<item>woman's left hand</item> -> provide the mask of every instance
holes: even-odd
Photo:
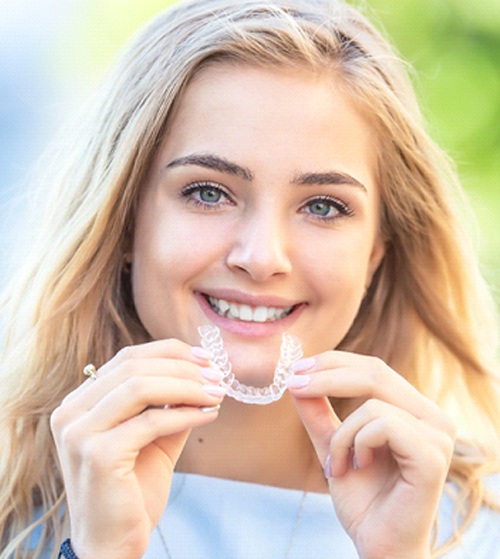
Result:
[[[422,559],[430,557],[431,533],[454,448],[455,428],[449,417],[434,403],[420,393],[402,377],[379,359],[345,352],[331,351],[295,364],[297,372],[290,382],[289,387],[300,416],[309,434],[329,481],[329,487],[338,516],[363,559]],[[362,402],[341,422],[330,404],[329,397]]]

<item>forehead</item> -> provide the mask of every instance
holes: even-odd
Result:
[[[188,152],[217,152],[233,160],[244,161],[252,168],[264,160],[315,167],[336,166],[354,166],[364,175],[363,182],[372,182],[375,165],[375,132],[349,97],[342,91],[334,74],[300,68],[266,68],[218,62],[199,71],[186,88],[171,119],[162,149],[165,157],[179,157]]]

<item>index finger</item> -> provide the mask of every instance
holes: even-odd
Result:
[[[165,358],[185,360],[190,361],[196,364],[207,364],[213,356],[209,351],[203,348],[190,345],[177,339],[163,339],[136,345],[127,346],[119,350],[116,355],[99,369],[99,374],[105,374],[122,362],[132,359]]]
[[[306,375],[310,381],[299,389],[294,389],[294,396],[302,398],[311,398],[325,396],[337,398],[346,398],[379,399],[405,410],[418,419],[425,420],[446,431],[453,427],[448,417],[437,404],[422,394],[407,380],[379,358],[340,351],[330,351],[308,359],[309,367],[305,370],[300,370],[301,364],[300,360],[294,366],[300,368],[296,375]]]
[[[154,365],[154,361],[160,359],[177,360],[201,366],[208,366],[212,357],[211,353],[207,350],[203,348],[189,345],[176,339],[164,339],[131,346],[127,346],[119,350],[114,357],[100,367],[96,372],[97,379],[103,377],[118,369],[126,370],[126,363],[139,363],[144,360],[150,360],[150,372],[154,373],[155,369]],[[65,401],[70,401],[75,397],[90,384],[96,381],[92,379],[88,379],[77,388],[65,397]]]

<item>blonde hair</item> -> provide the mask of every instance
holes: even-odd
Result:
[[[124,345],[135,343],[143,337],[123,271],[123,258],[133,234],[134,215],[142,184],[176,104],[190,80],[204,65],[223,62],[271,66],[298,66],[331,73],[374,127],[378,136],[378,177],[382,193],[382,228],[387,252],[361,307],[357,319],[342,344],[343,349],[380,356],[423,392],[457,416],[457,411],[471,410],[467,434],[457,446],[449,477],[458,484],[462,530],[470,523],[481,505],[490,503],[480,480],[486,472],[498,470],[498,434],[495,428],[500,422],[494,348],[497,341],[495,307],[482,280],[459,225],[454,199],[460,190],[448,161],[426,135],[405,67],[385,41],[359,12],[336,0],[197,0],[182,3],[159,15],[139,35],[106,78],[72,144],[65,140],[64,150],[53,160],[58,169],[47,172],[46,211],[37,219],[41,227],[27,265],[14,280],[2,304],[7,316],[1,375],[0,427],[4,450],[1,454],[0,531],[0,558],[39,557],[51,541],[60,541],[67,535],[68,523],[63,484],[49,426],[49,416],[65,395],[80,384],[82,367],[90,360],[100,366]],[[28,541],[38,524],[45,526],[39,543]],[[44,511],[35,522],[36,510]]]

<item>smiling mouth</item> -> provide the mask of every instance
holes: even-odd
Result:
[[[286,307],[258,306],[254,307],[246,304],[240,304],[222,299],[218,299],[214,297],[205,295],[205,297],[211,308],[215,312],[220,316],[231,319],[249,322],[257,322],[262,323],[276,321],[284,318],[291,314],[298,305]]]

